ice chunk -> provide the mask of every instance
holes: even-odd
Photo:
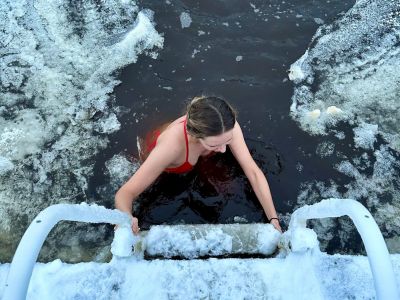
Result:
[[[322,142],[317,146],[316,152],[318,156],[322,157],[326,157],[331,155],[334,153],[335,145],[334,143],[326,141]]]
[[[321,111],[318,109],[316,109],[308,113],[309,118],[313,120],[315,120],[319,118],[321,114]]]
[[[295,80],[300,80],[304,78],[305,78],[305,76],[303,72],[299,66],[292,66],[290,69],[288,76],[290,80],[294,81]]]
[[[306,76],[307,70],[304,68],[303,63],[307,58],[308,57],[308,53],[306,50],[306,53],[297,61],[293,64],[290,67],[288,75],[289,79],[295,82],[301,82]]]
[[[5,174],[10,171],[14,168],[14,164],[9,160],[6,158],[2,156],[0,156],[0,176]]]
[[[315,23],[319,25],[321,25],[325,23],[324,20],[323,20],[320,18],[314,18]]]
[[[128,160],[125,156],[121,154],[114,155],[110,160],[108,160],[105,164],[108,174],[110,178],[111,184],[114,188],[118,188],[120,186],[130,178],[136,171],[139,167],[139,162],[132,162]]]
[[[341,140],[345,139],[345,135],[344,132],[340,132],[342,131],[338,132],[334,135],[340,140]]]
[[[195,57],[197,53],[200,53],[200,50],[194,49],[191,56],[193,59]]]
[[[7,157],[12,160],[21,160],[27,155],[40,152],[42,146],[48,137],[45,123],[38,110],[30,109],[26,109],[21,111],[20,111],[15,119],[8,123],[9,125],[4,127],[2,131],[0,128],[0,155]]]
[[[376,140],[376,136],[378,132],[378,125],[372,124],[370,124],[362,122],[359,126],[353,129],[354,133],[354,141],[356,146],[359,147],[366,149],[373,149],[374,143]]]
[[[119,130],[121,126],[120,122],[118,121],[117,116],[113,113],[112,113],[107,117],[101,118],[97,124],[96,122],[95,128],[98,132],[102,133],[106,133],[109,134]]]
[[[186,12],[182,12],[180,15],[180,19],[181,25],[182,28],[186,28],[190,27],[190,26],[192,22],[192,20],[190,14]]]
[[[342,112],[343,111],[335,106],[329,106],[326,110],[327,113],[330,114],[337,114]]]

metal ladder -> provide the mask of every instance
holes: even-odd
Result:
[[[298,235],[304,234],[305,230],[311,232],[316,236],[312,230],[306,229],[306,221],[310,219],[347,216],[351,218],[360,234],[366,249],[373,277],[377,299],[400,299],[391,262],[387,248],[381,233],[374,219],[367,209],[357,201],[350,199],[327,199],[313,205],[305,206],[296,210],[292,215],[288,231],[281,236],[269,228],[267,224],[259,224],[258,232],[252,224],[216,225],[203,225],[199,226],[187,225],[181,225],[180,230],[187,230],[194,236],[204,236],[209,228],[219,226],[224,233],[232,236],[232,244],[231,253],[240,253],[252,251],[256,237],[262,231],[269,231],[270,245],[262,250],[260,254],[271,255],[278,244],[289,251],[300,252],[310,251],[314,244],[306,245],[299,243]],[[25,299],[34,266],[43,243],[51,229],[60,221],[68,221],[119,224],[121,229],[130,227],[130,219],[125,213],[95,205],[84,204],[59,204],[51,206],[42,211],[32,222],[26,231],[21,240],[12,261],[4,290],[3,300]],[[123,242],[127,250],[123,255],[131,255],[133,238]],[[139,246],[135,251],[144,251]],[[128,232],[133,236],[129,228]]]

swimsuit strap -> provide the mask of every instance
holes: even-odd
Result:
[[[183,126],[184,128],[184,132],[186,147],[186,157],[185,162],[188,162],[189,150],[188,140],[186,126],[186,118],[185,118]]]

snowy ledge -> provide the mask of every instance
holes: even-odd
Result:
[[[144,254],[148,257],[162,257],[166,258],[177,257],[190,259],[207,256],[217,256],[247,254],[268,256],[273,254],[277,248],[278,242],[281,234],[270,224],[214,224],[216,225],[203,224],[197,225],[153,226],[148,233],[143,233],[143,249],[141,249],[140,244],[136,247],[137,251],[144,250]]]
[[[139,260],[133,257],[108,263],[87,263],[69,264],[56,260],[46,264],[36,263],[26,299],[32,300],[87,299],[134,299],[138,300],[151,299],[261,299],[284,299],[309,300],[312,293],[312,300],[325,299],[375,299],[373,280],[367,256],[329,255],[323,253],[319,255],[292,255],[284,259],[279,258],[263,259],[217,259],[213,258],[205,260]],[[0,267],[0,299],[4,292],[3,288],[10,265],[3,263]],[[400,254],[390,255],[395,272],[398,286],[400,286]]]

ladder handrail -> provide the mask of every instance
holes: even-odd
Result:
[[[123,225],[130,224],[130,219],[128,215],[118,210],[107,209],[104,207],[84,203],[80,204],[58,204],[50,206],[39,213],[25,232],[18,246],[11,263],[10,268],[6,282],[6,286],[4,291],[3,300],[25,300],[32,272],[41,248],[47,236],[53,227],[60,221],[70,221],[94,223],[106,223]]]
[[[355,225],[364,243],[373,277],[377,299],[400,299],[392,264],[390,260],[389,253],[381,232],[377,224],[369,211],[360,203],[352,199],[340,199],[330,198],[315,204],[303,206],[295,211],[292,215],[289,226],[289,232],[295,230],[295,228],[305,228],[307,219],[317,219],[331,217],[340,217],[345,215],[349,216]]]
[[[83,204],[56,204],[45,209],[34,219],[24,234],[19,244],[12,261],[7,279],[3,296],[3,300],[25,300],[33,269],[43,243],[51,229],[61,220],[94,223],[108,223],[129,226],[130,219],[128,215],[118,210],[111,210],[100,206]],[[400,299],[392,266],[387,248],[381,233],[374,219],[367,209],[357,201],[350,199],[327,199],[313,205],[301,207],[293,213],[289,226],[289,233],[297,228],[305,228],[307,219],[347,216],[351,218],[360,234],[365,246],[373,276],[377,299]]]

